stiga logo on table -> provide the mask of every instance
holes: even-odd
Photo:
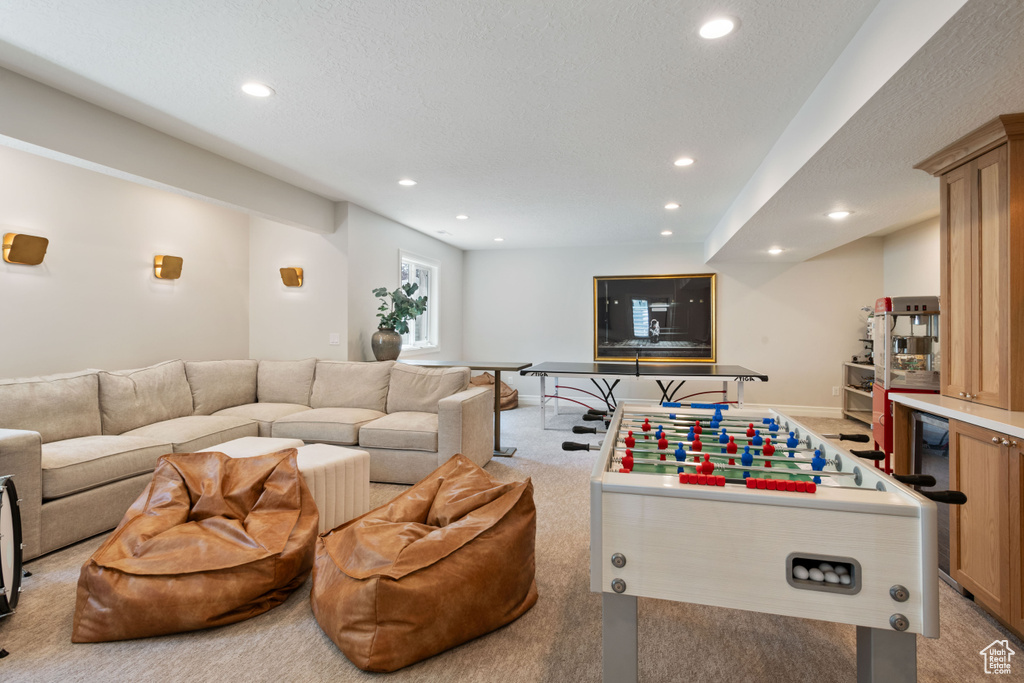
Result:
[[[984,674],[1009,674],[1011,671],[1011,659],[1016,653],[1011,649],[1007,640],[996,640],[979,652],[984,657]]]

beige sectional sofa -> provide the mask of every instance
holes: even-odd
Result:
[[[469,368],[432,369],[397,364],[307,360],[292,361],[169,361],[140,369],[119,371],[87,370],[76,373],[0,381],[0,475],[14,475],[20,496],[25,560],[113,528],[149,480],[158,458],[165,453],[198,451],[243,436],[272,436],[361,448],[371,454],[370,480],[414,484],[458,452],[483,466],[492,456],[493,429],[491,395],[486,387],[469,387]]]

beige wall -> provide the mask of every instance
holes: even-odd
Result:
[[[905,296],[940,295],[940,252],[939,219],[937,217],[884,236],[883,247],[884,296]]]
[[[346,360],[348,283],[347,205],[343,203],[336,216],[337,228],[333,234],[323,235],[255,217],[251,220],[250,249],[250,356],[259,359],[293,359],[314,357]],[[303,268],[304,281],[302,287],[285,287],[278,269],[291,266]],[[337,334],[338,345],[330,345],[330,334]]]
[[[0,232],[23,232],[49,238],[50,244],[43,265],[32,267],[0,263],[0,378],[78,370],[89,367],[116,369],[135,367],[171,358],[199,359],[248,357],[248,218],[237,212],[0,146]],[[157,253],[184,257],[183,277],[175,282],[155,279],[151,262]]]
[[[771,381],[746,387],[748,402],[838,408],[840,399],[832,396],[832,387],[840,384],[841,363],[861,349],[857,340],[864,331],[858,310],[882,295],[882,239],[866,238],[799,264],[726,264],[718,266],[717,305],[718,363],[744,366],[768,375]],[[555,361],[590,361],[593,357],[593,276],[598,275],[678,274],[712,272],[703,262],[702,244],[669,246],[656,250],[644,247],[577,247],[570,249],[472,251],[465,254],[464,357],[530,362]],[[652,384],[625,380],[618,397],[658,398]],[[537,379],[518,377],[512,380],[525,397],[540,393]],[[721,387],[694,384],[694,391]]]
[[[297,358],[310,357],[361,360],[373,360],[370,338],[376,328],[377,301],[370,290],[382,286],[393,289],[398,286],[400,249],[436,261],[440,267],[440,349],[414,356],[424,358],[459,359],[462,348],[462,251],[353,204],[342,203],[336,218],[339,227],[333,234],[323,235],[257,218],[252,219],[250,279],[251,286],[250,349],[253,358]],[[304,267],[305,282],[301,288],[284,288],[277,269],[284,266]],[[329,345],[331,333],[338,333],[340,345]],[[415,355],[404,351],[403,358]]]
[[[377,300],[370,292],[378,286],[393,290],[399,285],[399,252],[403,250],[439,263],[440,308],[439,349],[429,352],[403,352],[401,358],[415,358],[448,360],[463,359],[463,251],[353,204],[348,205],[348,233],[350,252],[348,285],[349,297],[348,332],[349,356],[350,360],[373,360],[370,339],[377,326]]]

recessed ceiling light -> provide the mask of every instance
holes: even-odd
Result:
[[[496,242],[503,242],[504,240],[505,239],[501,237],[498,237],[494,238],[495,243]]]
[[[699,32],[702,37],[706,39],[717,39],[729,34],[735,29],[737,23],[735,19],[727,17],[721,17],[709,21],[702,25]]]
[[[674,210],[680,208],[680,204],[673,202],[666,204],[664,208],[670,210]]]
[[[462,214],[458,215],[455,218],[459,220],[466,220],[469,218],[468,215]]]
[[[839,210],[828,213],[827,216],[833,219],[838,220],[845,218],[851,214],[852,212],[844,210]]]
[[[417,184],[417,182],[413,180],[409,179],[403,179],[398,181],[398,185],[399,184],[403,186],[413,186]]]
[[[663,236],[670,236],[674,233],[672,231],[668,230],[664,230],[659,233]]]
[[[688,157],[684,157],[676,160],[674,163],[675,166],[683,167],[691,165],[694,163],[694,159]]]
[[[264,98],[273,95],[275,91],[270,87],[262,83],[253,81],[243,84],[241,89],[246,93],[252,96]]]
[[[773,247],[769,249],[768,248],[768,253],[772,255],[777,255],[783,252],[783,249],[782,249],[778,247]]]

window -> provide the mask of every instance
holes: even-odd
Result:
[[[409,323],[409,332],[403,336],[403,349],[417,349],[436,348],[438,344],[438,320],[439,316],[438,279],[439,268],[436,262],[404,252],[400,253],[400,284],[412,283],[419,286],[414,296],[428,296],[426,311]]]

